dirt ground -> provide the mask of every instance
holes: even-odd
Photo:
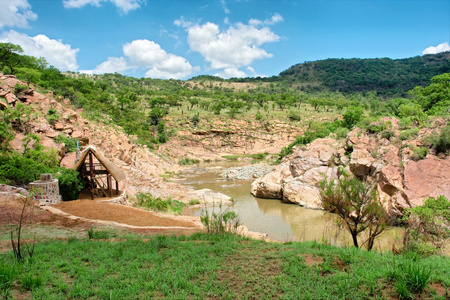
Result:
[[[52,206],[72,215],[92,220],[113,221],[118,223],[136,226],[171,227],[175,227],[198,228],[198,225],[184,217],[164,216],[160,214],[131,207],[120,205],[101,202],[93,200],[77,200],[73,201],[68,201]]]
[[[60,213],[54,210],[50,211],[38,206],[32,206],[26,211],[24,220],[26,225],[45,225],[62,228],[74,229],[78,231],[84,231],[93,226],[104,226],[109,221],[132,226],[127,226],[116,224],[109,224],[117,228],[146,235],[163,234],[190,234],[201,230],[199,223],[190,217],[184,217],[166,216],[151,212],[125,206],[99,202],[91,200],[75,200],[77,201],[64,202],[54,207],[68,214]],[[20,217],[22,206],[17,200],[9,199],[0,199],[0,225],[6,225],[17,224]]]

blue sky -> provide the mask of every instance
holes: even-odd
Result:
[[[0,42],[10,42],[21,45],[27,55],[44,56],[49,63],[62,70],[90,73],[116,72],[136,77],[169,78],[185,79],[204,74],[218,75],[225,78],[234,77],[273,76],[298,63],[329,58],[374,58],[379,57],[404,58],[450,50],[450,0],[384,0],[320,1],[280,0],[276,1],[234,0],[0,0]]]

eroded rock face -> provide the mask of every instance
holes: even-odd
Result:
[[[290,203],[295,203],[310,208],[321,208],[318,185],[323,178],[330,180],[337,179],[339,167],[359,178],[371,178],[376,181],[379,201],[389,213],[401,216],[403,209],[423,204],[424,199],[443,195],[450,199],[450,157],[443,155],[435,156],[432,148],[426,158],[419,161],[411,160],[412,154],[411,147],[423,147],[423,139],[431,134],[435,130],[440,131],[439,127],[446,126],[447,121],[439,119],[434,122],[435,129],[427,128],[420,130],[416,139],[404,141],[398,140],[399,134],[398,120],[394,118],[385,118],[380,121],[387,125],[395,142],[390,141],[379,134],[371,134],[356,128],[349,133],[345,143],[340,143],[332,139],[318,139],[303,149],[295,149],[293,154],[285,158],[276,171],[256,180],[252,185],[252,194],[264,198],[277,198]],[[290,176],[281,176],[280,169],[290,169]]]
[[[404,167],[404,185],[405,193],[412,205],[422,205],[425,198],[430,197],[435,197],[439,195],[443,195],[448,198],[450,198],[450,158],[442,159],[432,155],[428,155],[425,159],[416,162],[411,160],[405,162]]]

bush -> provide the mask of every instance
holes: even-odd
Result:
[[[19,83],[16,83],[16,85],[14,87],[15,94],[17,94],[22,92],[28,89],[28,86],[27,85],[23,85]]]
[[[395,136],[394,132],[387,130],[388,131],[383,131],[381,135],[381,137],[386,139],[389,140],[394,136]]]
[[[450,125],[447,125],[447,126],[443,128],[439,137],[434,145],[435,148],[438,153],[448,153],[450,150]]]
[[[258,110],[255,116],[255,119],[259,121],[263,119],[263,116],[261,112],[259,111]]]
[[[57,164],[56,153],[53,151],[48,151],[33,149],[27,149],[23,154],[14,151],[0,155],[0,182],[7,184],[18,185],[24,185],[37,179],[44,173],[52,173]]]
[[[138,206],[143,207],[154,210],[158,212],[172,212],[178,214],[180,214],[185,204],[179,201],[173,199],[169,197],[165,200],[159,197],[155,198],[154,196],[149,193],[137,193],[136,196],[136,200],[135,204]]]
[[[55,109],[49,109],[47,113],[46,119],[51,125],[55,125],[55,123],[59,120],[60,116],[59,115]]]
[[[191,165],[196,164],[200,162],[198,159],[194,159],[188,158],[187,157],[185,158],[180,159],[178,163],[181,165]]]
[[[423,159],[427,156],[428,152],[428,148],[426,147],[413,147],[412,151],[413,151],[411,158],[416,161]]]
[[[413,208],[406,209],[402,219],[406,224],[406,229],[403,241],[405,251],[414,251],[423,256],[426,256],[438,251],[442,251],[445,246],[445,242],[450,236],[450,203],[448,199],[442,195],[435,198],[430,197],[425,201],[423,206],[417,206]]]
[[[79,173],[75,170],[71,169],[61,168],[57,176],[59,183],[60,194],[61,194],[63,201],[69,201],[78,199],[80,192],[83,188],[83,184],[79,177]]]
[[[77,139],[76,139],[69,137],[66,136],[62,134],[59,134],[57,138],[54,140],[58,143],[64,143],[66,146],[68,152],[75,152],[77,148]]]
[[[354,125],[355,125],[362,119],[364,111],[363,111],[362,107],[358,106],[349,106],[343,116],[343,126],[344,126],[349,129],[352,129]]]
[[[222,205],[219,205],[219,212],[215,212],[215,207],[213,207],[213,211],[210,213],[206,207],[201,216],[201,220],[202,224],[206,227],[208,233],[222,234],[229,233],[237,233],[240,225],[241,225],[240,220],[237,214],[228,207],[225,209],[222,208]]]
[[[191,122],[195,128],[196,125],[197,126],[200,121],[200,118],[198,114],[197,114],[192,117],[191,118]]]
[[[290,110],[288,116],[289,120],[294,121],[300,121],[301,119],[301,117],[299,113],[294,111]]]
[[[116,234],[110,231],[102,230],[95,230],[94,227],[90,227],[87,232],[88,234],[88,238],[91,239],[108,239],[112,238],[116,236]]]

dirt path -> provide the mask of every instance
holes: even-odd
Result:
[[[52,207],[54,207],[66,213],[79,217],[91,220],[95,220],[110,221],[133,226],[146,227],[179,227],[196,229],[200,229],[199,224],[193,218],[180,216],[181,217],[166,216],[152,212],[126,206],[101,202],[90,200],[77,200],[73,201],[63,202]]]

